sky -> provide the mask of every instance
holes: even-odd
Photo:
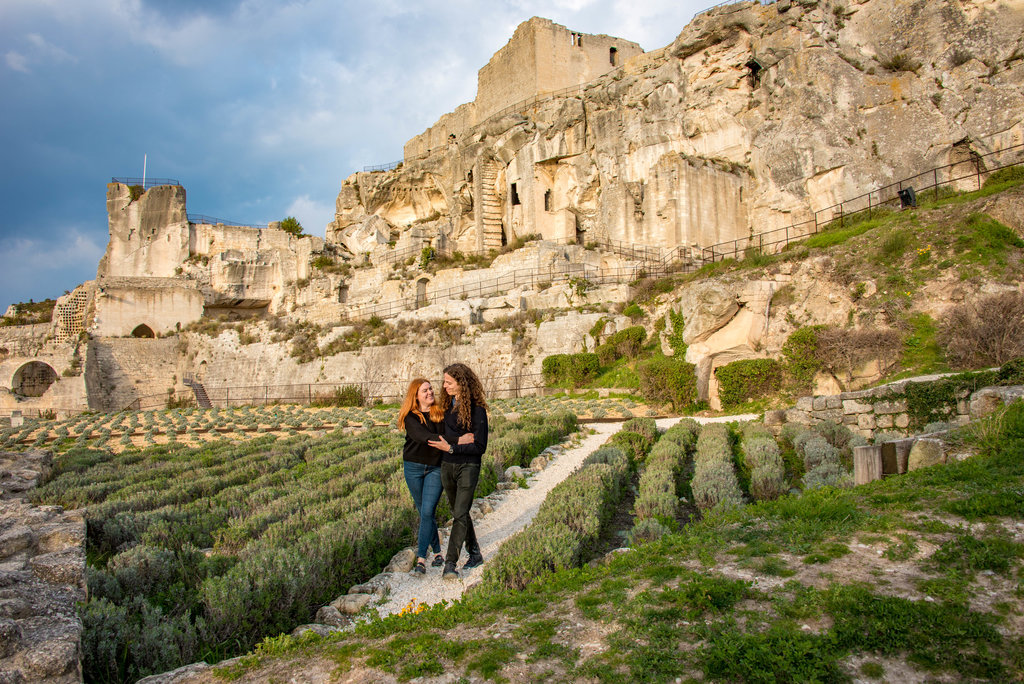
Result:
[[[451,0],[439,3],[385,0],[0,0],[0,146],[3,162],[0,189],[0,314],[11,303],[57,297],[94,277],[108,238],[105,192],[112,177],[142,177],[144,160],[147,178],[172,178],[185,186],[188,212],[257,225],[295,215],[309,234],[323,236],[343,180],[366,166],[401,160],[404,143],[433,124],[443,114],[475,98],[477,70],[508,41],[518,23],[542,15],[577,32],[607,34],[631,40],[650,50],[669,45],[695,14],[715,0]]]

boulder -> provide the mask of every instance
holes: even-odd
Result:
[[[401,573],[411,571],[416,561],[416,554],[415,550],[411,548],[407,548],[395,554],[385,569],[385,572],[392,573]]]
[[[366,582],[361,584],[352,586],[347,593],[351,594],[371,594],[381,596],[387,593],[390,589],[392,574],[386,572],[376,575]]]
[[[672,308],[683,315],[685,319],[683,338],[688,345],[705,340],[728,323],[740,309],[736,295],[730,289],[718,282],[707,282],[687,289]]]
[[[328,605],[320,608],[315,617],[315,622],[322,625],[338,627],[343,627],[351,624],[351,620],[342,615],[340,611],[332,605]]]
[[[944,445],[942,440],[931,438],[921,438],[914,442],[913,446],[911,447],[908,459],[907,470],[912,471],[921,468],[939,464],[944,464],[946,461]]]
[[[374,595],[368,594],[349,594],[339,597],[331,602],[330,606],[336,609],[340,614],[347,615],[353,615],[358,613],[370,603],[374,599]]]

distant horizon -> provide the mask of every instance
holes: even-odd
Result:
[[[0,313],[14,303],[54,299],[95,277],[108,237],[104,187],[113,178],[142,176],[145,155],[147,177],[179,180],[188,194],[188,211],[241,223],[264,224],[294,215],[309,234],[323,237],[343,180],[364,167],[401,160],[403,145],[456,107],[475,98],[478,70],[507,42],[518,24],[538,15],[576,31],[610,35],[636,42],[648,51],[668,45],[698,12],[714,4],[708,0],[660,1],[633,8],[620,0],[563,0],[552,5],[520,0],[487,7],[486,14],[465,0],[434,8],[397,2],[375,6],[308,0],[299,5],[272,0],[225,0],[206,3],[184,0],[170,9],[152,0],[88,0],[61,8],[28,0],[9,0],[0,11],[0,35],[5,46],[0,81],[8,102],[0,116],[0,143],[10,154],[0,192],[6,210],[0,222]]]

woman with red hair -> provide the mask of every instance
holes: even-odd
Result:
[[[444,562],[435,515],[436,508],[442,492],[441,469],[442,452],[427,442],[437,439],[443,425],[444,411],[436,404],[431,383],[421,377],[411,381],[398,415],[398,426],[405,431],[406,436],[403,451],[403,469],[408,488],[420,517],[417,539],[417,560],[413,570],[414,574],[424,575],[426,571],[426,558],[431,546],[435,554],[432,565],[439,568]]]

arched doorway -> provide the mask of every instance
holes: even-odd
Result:
[[[155,338],[155,333],[147,324],[139,324],[131,333],[131,337],[138,338]]]
[[[32,361],[20,367],[14,374],[12,381],[12,392],[16,395],[24,397],[41,397],[57,379],[57,373],[52,367],[45,363],[38,361]]]

